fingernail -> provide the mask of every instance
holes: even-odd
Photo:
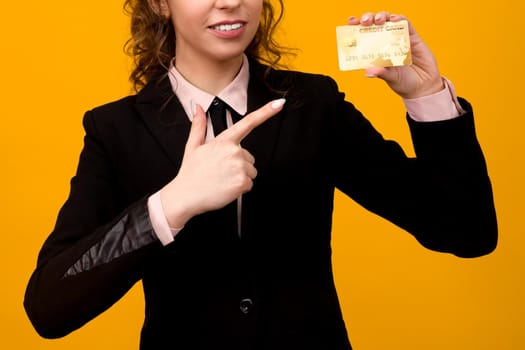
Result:
[[[277,109],[281,107],[285,104],[286,100],[285,98],[281,98],[272,102],[271,106],[273,109]]]
[[[369,78],[373,78],[377,77],[377,75],[372,73],[365,73],[365,76]]]
[[[195,102],[194,100],[190,100],[190,106],[192,115],[195,115],[196,113],[196,107]]]
[[[356,19],[356,17],[354,16],[350,16],[349,18],[348,16],[348,21],[351,21]]]
[[[369,20],[371,17],[370,15],[364,15],[363,17],[362,15],[361,22],[365,22]]]
[[[378,21],[381,20],[382,16],[381,14],[376,14],[374,18],[377,22]]]

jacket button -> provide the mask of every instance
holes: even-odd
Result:
[[[247,314],[252,310],[254,302],[249,298],[244,298],[246,299],[241,300],[240,305],[240,309],[242,313]]]

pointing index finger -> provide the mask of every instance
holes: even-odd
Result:
[[[286,101],[284,97],[270,102],[258,109],[247,115],[229,128],[219,135],[231,139],[237,143],[239,143],[255,128],[279,112],[282,108]]]

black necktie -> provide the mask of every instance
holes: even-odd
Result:
[[[220,99],[216,97],[212,102],[208,110],[209,115],[211,119],[215,136],[219,135],[223,131],[227,128],[226,117],[226,104]]]

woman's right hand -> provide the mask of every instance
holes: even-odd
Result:
[[[205,113],[201,106],[197,105],[188,139],[185,148],[182,164],[176,177],[164,187],[160,191],[162,206],[170,227],[183,227],[190,218],[196,215],[223,207],[243,194],[251,190],[257,171],[254,166],[255,159],[249,152],[241,147],[240,142],[256,127],[279,112],[283,107],[285,100],[280,99],[269,102],[259,109],[249,114],[205,144],[205,136],[207,125]]]

